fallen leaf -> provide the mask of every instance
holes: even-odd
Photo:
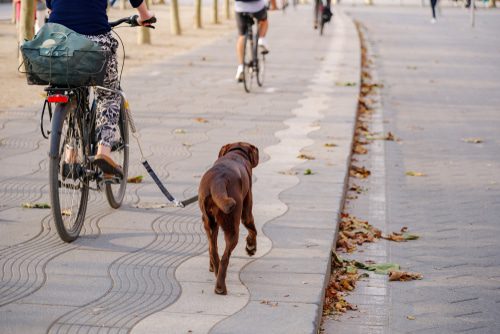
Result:
[[[409,320],[416,320],[416,317],[414,316],[408,315],[407,318]]]
[[[350,176],[355,177],[360,179],[364,179],[368,177],[371,173],[371,172],[364,167],[360,167],[353,165],[351,165],[350,172],[349,170]]]
[[[413,272],[400,271],[394,270],[396,271],[390,271],[389,274],[389,281],[405,281],[416,280],[420,280],[423,278],[422,274]]]
[[[186,132],[186,130],[182,129],[175,129],[174,132],[176,134],[185,134]]]
[[[304,175],[313,175],[313,173],[311,169],[307,169],[304,171]]]
[[[192,144],[184,142],[184,143],[181,144],[185,147],[189,147],[188,148],[192,146]]]
[[[336,86],[342,86],[349,87],[356,86],[356,82],[335,82]]]
[[[21,206],[22,208],[39,209],[49,209],[51,208],[50,204],[46,203],[22,203]]]
[[[196,122],[201,123],[208,123],[209,121],[201,117],[198,117],[194,119]]]
[[[325,143],[324,146],[327,147],[337,147],[338,145],[334,143]]]
[[[305,154],[301,154],[297,156],[297,158],[307,160],[314,160],[315,158],[313,156]]]
[[[427,175],[421,172],[411,171],[407,171],[405,174],[408,176],[421,177],[425,176]]]
[[[72,211],[69,209],[64,209],[61,211],[61,215],[64,216],[70,216],[72,215]]]
[[[141,183],[143,179],[143,176],[142,175],[138,175],[138,176],[131,177],[127,179],[127,183]]]
[[[268,300],[262,300],[260,304],[264,304],[272,307],[276,307],[278,306],[278,302],[272,302]]]
[[[385,275],[390,274],[390,272],[396,271],[400,269],[400,268],[399,264],[393,263],[381,263],[369,264],[357,261],[356,260],[354,264],[355,264],[357,268],[366,270],[371,271],[372,271],[377,274]]]
[[[359,144],[355,144],[354,148],[353,149],[353,153],[363,155],[367,153],[368,151],[363,145]]]
[[[470,143],[475,143],[473,144],[483,143],[483,140],[480,138],[465,138],[461,140],[465,141],[463,142]]]

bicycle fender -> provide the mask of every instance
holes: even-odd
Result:
[[[56,137],[60,137],[61,133],[62,125],[67,114],[68,109],[66,105],[57,104],[53,115],[51,126],[50,142],[50,146],[49,157],[56,159],[59,153],[59,143],[57,143]]]

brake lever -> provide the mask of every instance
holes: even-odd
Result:
[[[152,25],[140,25],[138,21],[139,16],[138,15],[134,15],[130,17],[130,23],[131,27],[142,26],[148,28],[154,29],[156,28]],[[154,16],[149,19],[142,22],[144,23],[148,23],[152,24],[157,22],[157,20],[155,16]]]

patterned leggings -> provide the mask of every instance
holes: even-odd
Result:
[[[97,90],[97,113],[96,128],[98,143],[107,146],[112,146],[118,126],[121,98],[119,94],[101,90]],[[100,35],[88,35],[86,37],[100,45],[104,51],[111,51],[111,57],[108,62],[103,86],[112,89],[119,89],[117,50],[119,43],[112,35],[111,32]]]

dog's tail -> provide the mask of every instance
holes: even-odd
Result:
[[[236,201],[232,198],[228,196],[226,187],[226,183],[223,181],[218,181],[220,182],[215,182],[211,184],[210,191],[213,200],[219,209],[220,209],[226,214],[231,213],[236,205]]]

